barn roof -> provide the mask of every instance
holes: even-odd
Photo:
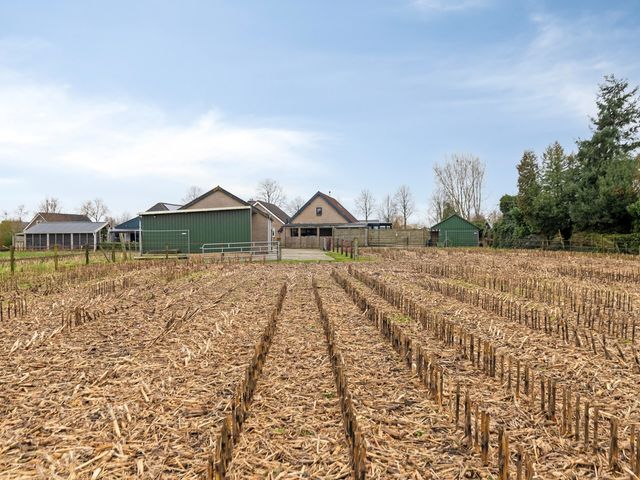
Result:
[[[99,231],[107,226],[108,222],[94,222],[72,221],[70,222],[45,222],[36,224],[28,228],[23,232],[26,234],[55,234],[78,233],[94,233]]]

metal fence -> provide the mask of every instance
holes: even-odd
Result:
[[[218,243],[211,243],[203,244],[200,248],[202,254],[229,254],[268,255],[273,255],[280,256],[280,244],[276,241],[268,241],[264,242],[240,242]]]

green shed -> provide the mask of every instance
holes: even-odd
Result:
[[[248,242],[252,242],[252,211],[251,206],[237,206],[239,207],[211,208],[144,212],[140,214],[141,222],[141,249],[143,253],[161,252],[168,249],[180,253],[200,253],[203,244],[214,244]]]
[[[432,227],[431,230],[431,243],[440,246],[468,247],[475,246],[479,246],[480,232],[480,228],[457,214],[453,214]]]

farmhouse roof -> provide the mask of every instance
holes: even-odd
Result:
[[[108,222],[97,222],[72,221],[68,222],[45,222],[36,224],[28,228],[23,232],[26,234],[57,234],[80,233],[96,233],[108,225]]]
[[[158,202],[147,210],[148,211],[171,211],[178,210],[181,206],[181,205],[164,202]]]
[[[349,223],[355,223],[358,221],[339,201],[332,197],[322,192],[318,191],[296,212],[290,220],[289,223],[293,223],[295,219],[301,212],[305,210],[308,205],[315,199],[319,197],[325,200],[329,205],[333,207],[336,212],[341,216]]]
[[[89,222],[91,221],[87,215],[81,214],[55,213],[50,213],[40,212],[36,215],[39,216],[46,222]]]
[[[56,213],[48,212],[39,212],[34,215],[32,220],[24,227],[24,231],[33,225],[43,222],[91,222],[87,215],[81,214]]]
[[[276,205],[275,204],[260,200],[256,200],[252,201],[250,199],[250,203],[254,206],[260,204],[274,216],[284,223],[287,223],[289,219],[289,215]]]

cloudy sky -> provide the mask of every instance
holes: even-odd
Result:
[[[281,182],[290,198],[329,190],[350,209],[360,189],[369,188],[379,198],[403,184],[411,186],[419,207],[413,221],[427,222],[428,198],[433,190],[432,166],[452,153],[473,153],[486,163],[486,211],[494,209],[501,194],[515,191],[516,165],[524,149],[540,150],[557,139],[570,151],[578,138],[587,136],[598,84],[608,72],[640,85],[640,5],[637,0],[525,1],[504,0],[264,1],[42,1],[20,2],[0,0],[0,211],[12,212],[20,203],[33,213],[43,196],[58,196],[65,211],[75,212],[83,200],[101,197],[115,215],[143,210],[158,201],[179,202],[191,184],[207,189],[219,184],[246,199],[254,194],[259,180],[269,176]]]

